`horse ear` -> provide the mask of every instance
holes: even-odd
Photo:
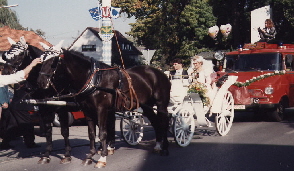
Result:
[[[16,42],[9,37],[7,37],[8,40],[11,45],[16,44]]]
[[[39,42],[42,47],[46,50],[48,50],[50,47],[42,42]]]
[[[61,40],[58,44],[54,46],[54,49],[59,50],[61,50],[63,42],[65,41],[63,40]]]
[[[20,37],[20,41],[24,46],[26,44],[26,40],[25,40],[24,36],[22,36]]]

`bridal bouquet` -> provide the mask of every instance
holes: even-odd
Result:
[[[194,82],[189,85],[188,93],[198,93],[202,101],[204,106],[208,106],[210,105],[210,101],[208,96],[207,95],[208,90],[207,89],[206,85],[202,83],[198,82]]]

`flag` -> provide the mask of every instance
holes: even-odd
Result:
[[[101,12],[101,11],[100,7],[94,7],[96,8],[89,9],[90,14],[94,20],[98,21],[98,20],[102,19]]]
[[[119,17],[120,12],[121,8],[115,7],[111,7],[111,17],[115,19]]]

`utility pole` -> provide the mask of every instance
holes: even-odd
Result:
[[[100,36],[102,39],[103,46],[102,47],[102,61],[107,64],[110,65],[111,65],[112,47],[112,41],[111,41],[114,34],[113,34],[110,9],[111,7],[111,0],[102,0],[102,21],[102,25],[100,29]]]
[[[111,65],[112,47],[112,39],[114,34],[113,32],[112,23],[112,19],[115,19],[119,17],[120,8],[112,7],[111,6],[111,0],[102,0],[102,4],[100,8],[100,0],[98,0],[98,7],[90,9],[89,11],[93,19],[99,22],[100,32],[99,30],[99,35],[102,40],[102,59],[101,61],[109,65]],[[100,26],[100,19],[102,19],[102,23],[100,28]]]

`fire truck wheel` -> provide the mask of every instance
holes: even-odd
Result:
[[[275,108],[274,109],[269,111],[268,113],[269,115],[273,120],[274,121],[279,122],[283,120],[284,118],[285,113],[285,109],[287,105],[287,101],[284,99],[282,99],[279,103],[279,105]]]

